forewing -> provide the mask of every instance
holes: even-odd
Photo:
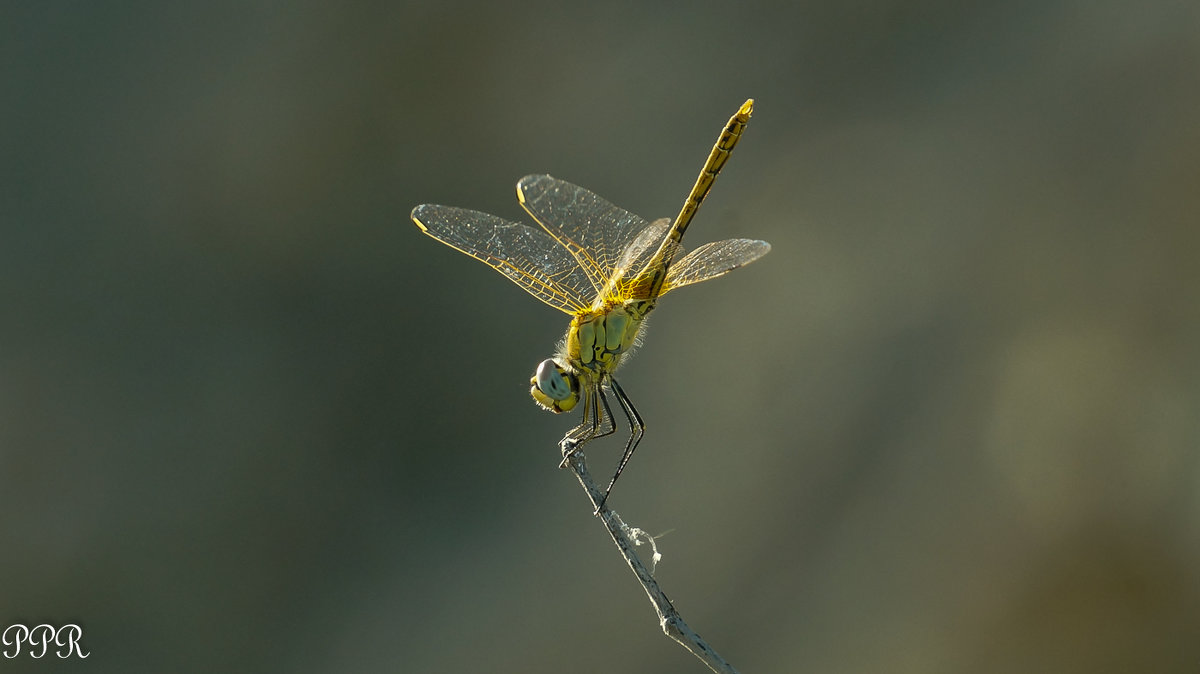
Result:
[[[640,272],[653,256],[666,235],[671,223],[670,218],[662,218],[651,223],[642,230],[624,250],[617,263],[614,276],[623,277]]]
[[[528,213],[539,223],[546,232],[574,257],[593,287],[592,298],[603,297],[609,281],[614,277],[622,255],[634,240],[648,225],[646,220],[614,205],[582,187],[545,175],[530,175],[520,180],[517,187],[519,200]]]
[[[706,244],[696,249],[670,266],[664,287],[660,294],[664,294],[670,290],[714,278],[755,261],[770,251],[770,244],[762,240],[732,239]]]
[[[670,218],[662,218],[651,223],[643,229],[625,249],[618,261],[611,280],[602,296],[605,300],[639,298],[644,298],[646,281],[645,269],[659,248],[671,224]],[[680,246],[676,245],[669,252],[668,258],[679,250]]]
[[[590,305],[595,292],[589,278],[568,251],[542,230],[523,224],[510,222],[493,215],[461,208],[427,204],[414,208],[411,216],[416,225],[428,235],[490,266],[545,303],[569,314],[584,310]]]

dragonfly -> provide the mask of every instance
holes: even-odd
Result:
[[[540,407],[558,414],[582,407],[582,421],[567,432],[560,444],[563,456],[560,469],[591,440],[614,434],[618,427],[608,399],[614,397],[628,421],[630,434],[617,469],[595,508],[598,514],[643,436],[645,423],[614,375],[621,364],[639,344],[646,318],[663,295],[675,289],[715,278],[759,259],[771,249],[766,241],[734,238],[705,244],[684,255],[681,239],[748,124],[755,103],[750,99],[728,120],[675,220],[664,218],[650,222],[616,206],[584,188],[548,175],[527,175],[517,183],[517,200],[538,226],[512,222],[490,214],[456,207],[428,204],[415,207],[410,217],[423,233],[490,266],[541,301],[571,316],[570,324],[553,357],[541,361],[530,380],[530,394]]]

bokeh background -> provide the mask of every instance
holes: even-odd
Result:
[[[80,623],[91,657],[83,662],[3,660],[5,671],[202,672],[700,672],[702,665],[661,634],[649,606],[569,473],[557,470],[556,442],[572,420],[539,412],[527,397],[527,378],[564,330],[566,319],[473,260],[420,235],[407,216],[416,203],[447,203],[522,219],[512,186],[525,173],[552,172],[649,218],[675,214],[720,128],[745,97],[758,101],[751,126],[688,235],[691,245],[731,236],[769,239],[774,252],[746,270],[669,296],[622,380],[649,427],[611,502],[628,522],[663,536],[657,578],[691,624],[743,672],[1198,672],[1200,665],[1200,6],[1194,2],[879,2],[844,3],[313,3],[7,3],[0,22],[0,623]],[[588,448],[593,471],[607,473],[622,447],[618,440]]]

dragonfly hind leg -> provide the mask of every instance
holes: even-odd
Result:
[[[616,431],[616,425],[607,398],[604,394],[602,388],[598,388],[585,394],[584,416],[580,424],[568,431],[560,443],[563,459],[559,467],[564,468],[572,456],[581,449],[584,444],[594,439],[610,435]]]
[[[631,433],[624,453],[617,468],[596,509],[597,514],[604,505],[613,487],[632,455],[644,433],[645,426],[639,414],[626,394],[614,378],[609,378],[612,389],[629,421]],[[615,422],[613,430],[615,431]]]

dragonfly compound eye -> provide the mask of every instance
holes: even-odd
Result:
[[[565,400],[572,394],[571,388],[565,376],[565,370],[552,359],[548,359],[539,364],[535,377],[537,387],[542,393],[555,400]]]
[[[556,413],[568,411],[574,407],[578,399],[578,383],[575,376],[566,371],[564,367],[551,358],[540,363],[535,374],[531,379],[531,394],[538,404]]]

